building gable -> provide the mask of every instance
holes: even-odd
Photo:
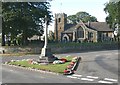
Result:
[[[111,36],[114,30],[109,28],[109,24],[108,26],[106,22],[94,22],[84,23],[80,20],[81,21],[77,24],[67,24],[66,22],[66,18],[67,20],[66,14],[57,14],[55,20],[55,39],[59,41],[60,40],[64,40],[62,39],[70,41],[80,40],[84,40],[83,41],[85,40],[90,41],[97,42],[98,38],[101,39],[102,39],[101,37],[102,33],[107,35],[108,33],[108,36],[110,34]],[[61,16],[63,15],[62,19],[61,17],[57,15],[61,15]],[[66,36],[67,34],[68,36],[68,37]],[[107,37],[111,38],[109,36]],[[68,38],[69,36],[69,40]]]
[[[107,31],[109,32],[110,31],[115,31],[112,29],[110,29],[109,25],[105,22],[89,22],[89,24],[87,23],[85,23],[86,27],[87,27],[94,30],[99,31],[104,31],[102,32]]]

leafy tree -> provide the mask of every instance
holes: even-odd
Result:
[[[49,36],[48,37],[49,41],[54,41],[55,40],[54,33],[53,31],[49,31]]]
[[[117,11],[118,13],[117,8],[117,4],[113,2],[109,2],[111,3],[106,3],[105,6],[104,11],[109,15],[106,17],[106,21],[110,26],[112,28],[114,23],[116,23],[116,20],[118,15]]]
[[[97,18],[93,16],[92,17],[89,13],[85,12],[78,12],[74,15],[72,15],[68,16],[68,23],[71,23],[75,24],[79,23],[80,19],[81,20],[84,22],[89,22],[87,21],[93,22],[97,22]]]
[[[44,23],[44,19],[45,15],[47,15],[49,19],[48,24],[51,22],[52,18],[51,12],[49,10],[50,5],[49,2],[4,2],[3,4],[2,2],[2,7],[3,11],[2,9],[3,18],[2,23],[3,27],[2,32],[3,32],[3,36],[8,34],[11,33],[11,40],[18,38],[16,36],[20,35],[21,33],[22,37],[21,40],[23,44],[26,44],[27,42],[27,38],[34,36],[32,35],[37,35],[41,36],[43,33]],[[3,42],[4,44],[4,41]]]
[[[1,36],[2,30],[2,19],[1,15],[2,13],[2,9],[1,5],[2,3],[0,1],[0,44],[2,40],[2,34]]]
[[[69,15],[67,19],[68,23],[71,23],[76,24],[77,23],[76,20],[77,22],[76,15]]]
[[[105,4],[105,6],[104,10],[108,15],[106,18],[106,22],[109,24],[110,28],[115,29],[116,28],[116,24],[118,24],[118,29],[119,27],[118,32],[118,36],[117,36],[119,40],[120,38],[120,1],[118,2],[110,2]]]
[[[0,0],[0,16],[2,13],[2,2]]]

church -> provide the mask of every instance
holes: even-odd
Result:
[[[90,22],[84,23],[81,21],[77,24],[68,24],[67,21],[67,15],[64,13],[58,13],[56,14],[55,15],[54,33],[55,39],[56,41],[65,42],[76,42],[74,41],[85,42],[83,41],[88,42],[97,42],[101,41],[99,42],[109,41],[113,39],[114,37],[114,33],[113,35],[114,30],[109,28],[109,25],[105,22]]]

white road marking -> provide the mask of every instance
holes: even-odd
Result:
[[[86,76],[89,78],[98,79],[98,77],[92,76]]]
[[[93,79],[85,78],[81,78],[81,80],[93,81],[95,80]]]
[[[114,81],[112,82],[117,82],[117,80],[115,79],[106,78],[103,80]]]
[[[114,82],[105,81],[101,80],[97,82],[102,83],[109,83],[110,84]]]
[[[78,77],[70,76],[66,76],[69,78],[74,78],[74,79]]]
[[[82,75],[73,74],[72,76],[81,77]]]
[[[99,78],[100,77],[94,76],[86,76],[86,78],[79,78],[83,76],[78,74],[74,74],[70,76],[67,76],[68,78],[79,79],[86,81],[94,81],[94,80]],[[118,81],[117,79],[104,78],[104,80],[99,80],[98,83],[107,83],[111,84]]]

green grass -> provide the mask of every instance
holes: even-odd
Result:
[[[69,61],[63,64],[53,64],[43,65],[33,64],[29,64],[28,61],[19,61],[11,62],[8,64],[17,65],[21,65],[27,67],[36,68],[37,69],[49,71],[57,73],[63,73],[65,68],[66,68],[69,63],[70,65],[70,63],[72,59],[72,57],[63,57],[65,58]]]

